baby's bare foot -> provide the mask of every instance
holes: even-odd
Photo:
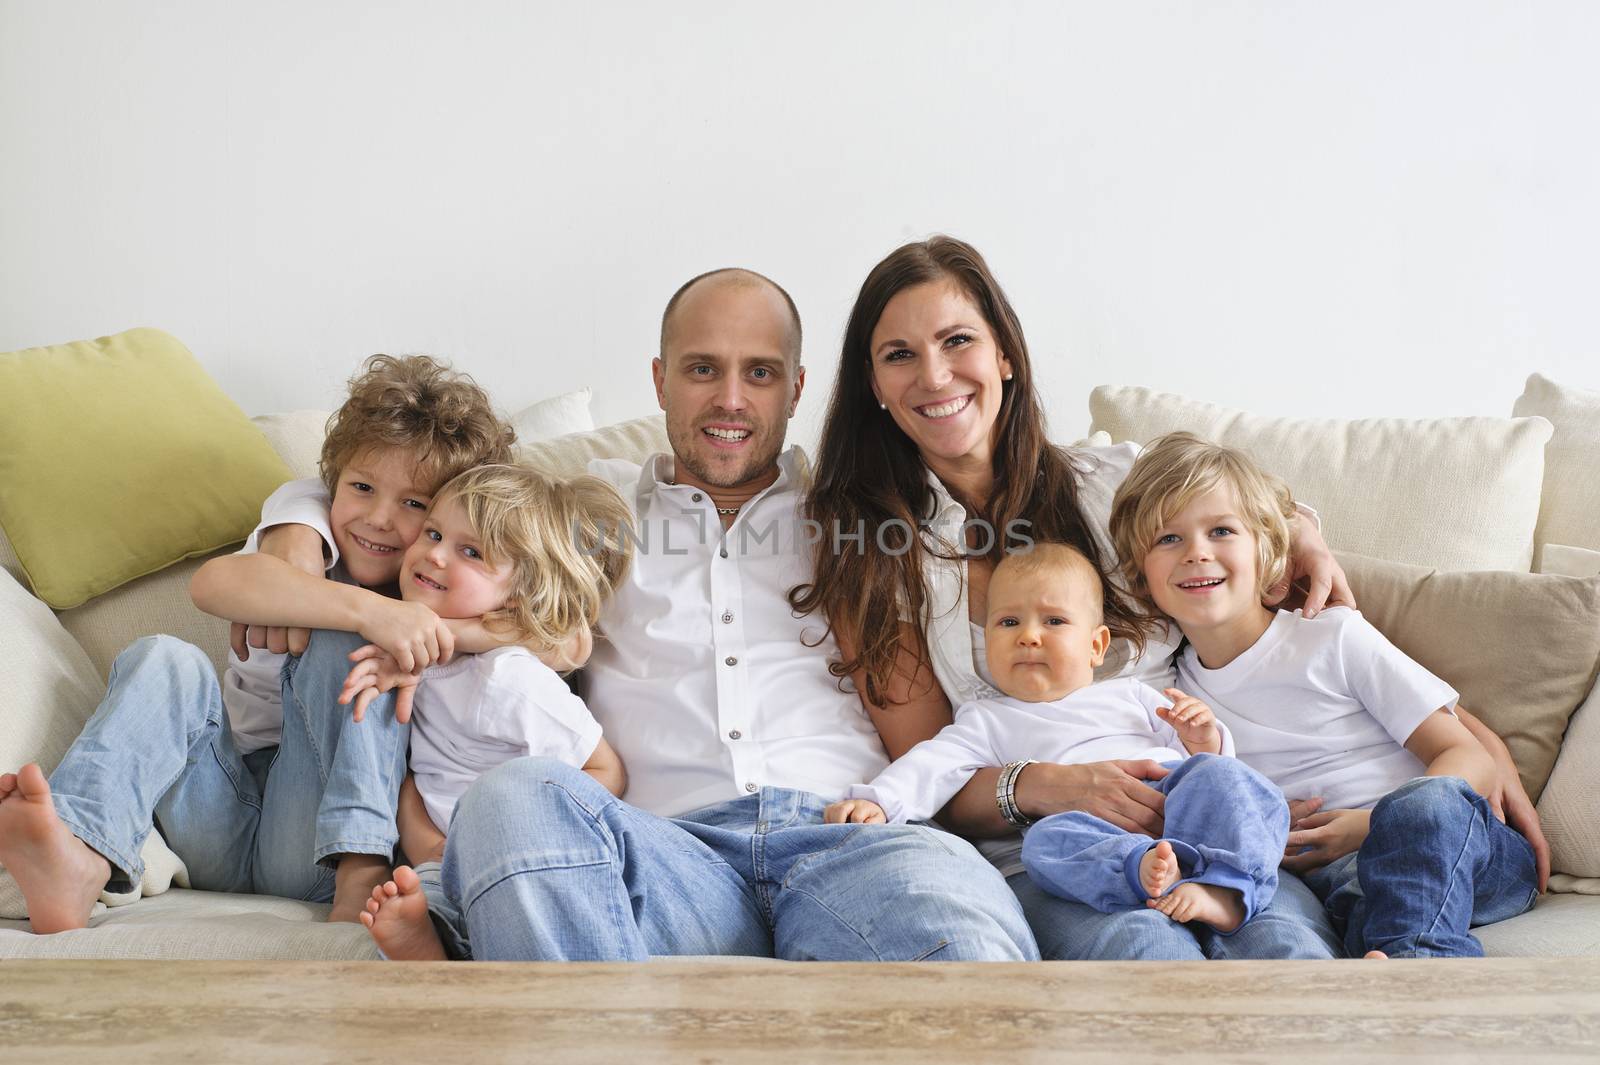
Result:
[[[33,932],[43,934],[85,927],[97,897],[111,876],[109,861],[77,838],[57,816],[45,777],[37,764],[29,763],[17,773],[0,777],[0,863],[13,875],[26,903]]]
[[[422,891],[417,874],[408,866],[400,866],[395,871],[394,879],[376,887],[360,916],[361,923],[370,930],[379,947],[389,960],[446,960],[446,955],[428,913],[426,898]]]
[[[387,860],[379,856],[350,854],[342,857],[336,870],[335,891],[329,922],[357,922],[374,888],[381,886],[391,875]]]
[[[1179,878],[1179,864],[1170,843],[1164,840],[1147,850],[1140,860],[1139,881],[1151,899],[1163,896]]]
[[[1243,923],[1245,912],[1241,894],[1238,890],[1191,882],[1177,885],[1165,896],[1149,900],[1147,905],[1164,913],[1173,920],[1182,923],[1198,921],[1225,933],[1234,931]]]

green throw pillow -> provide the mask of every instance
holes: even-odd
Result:
[[[55,609],[66,609],[179,560],[210,552],[243,539],[255,527],[264,498],[291,475],[264,437],[176,339],[158,330],[142,328],[95,340],[0,354],[0,392],[7,410],[0,422],[0,522],[36,595]]]

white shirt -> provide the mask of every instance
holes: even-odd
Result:
[[[1172,704],[1162,694],[1135,678],[1121,678],[1085,686],[1056,701],[1028,702],[1005,696],[966,703],[957,710],[953,723],[911,749],[870,783],[851,788],[850,797],[877,801],[891,822],[926,820],[944,806],[979,769],[1025,759],[1075,765],[1114,759],[1150,759],[1163,763],[1190,757],[1176,731],[1155,712]],[[1232,739],[1223,728],[1221,754],[1233,754]]]
[[[589,760],[601,740],[601,726],[557,674],[523,647],[510,646],[475,655],[464,655],[448,664],[425,669],[414,696],[409,765],[434,825],[446,831],[458,799],[481,774],[513,758],[529,755],[548,757],[579,768]]]
[[[282,720],[281,672],[287,656],[251,647],[248,660],[241,660],[230,650],[222,685],[222,701],[228,714],[236,748],[242,755],[280,743]],[[250,535],[239,555],[257,552],[261,535],[267,528],[282,524],[309,525],[323,538],[326,570],[333,570],[340,558],[331,532],[329,495],[321,480],[313,478],[285,483],[264,501],[261,522]]]
[[[608,602],[593,656],[583,672],[586,702],[624,762],[630,779],[626,801],[656,815],[672,816],[775,786],[812,792],[828,802],[843,797],[849,786],[874,777],[888,762],[881,742],[857,695],[827,670],[837,648],[819,617],[796,617],[786,600],[789,589],[812,580],[811,547],[802,539],[804,454],[793,447],[780,456],[778,480],[743,506],[729,530],[723,531],[711,497],[693,486],[672,484],[673,457],[658,454],[643,467],[620,460],[598,460],[589,471],[618,487],[635,514],[639,544],[625,582]]]
[[[1308,621],[1298,612],[1279,611],[1257,642],[1220,670],[1205,669],[1190,646],[1179,660],[1179,687],[1209,704],[1216,715],[1234,731],[1238,757],[1276,783],[1290,800],[1323,796],[1325,809],[1366,809],[1401,784],[1425,773],[1425,765],[1402,746],[1414,730],[1437,709],[1454,709],[1459,695],[1451,687],[1403,654],[1355,610],[1335,606]]]

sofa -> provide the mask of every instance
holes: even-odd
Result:
[[[1600,579],[1600,506],[1575,519],[1557,495],[1584,487],[1600,456],[1600,394],[1563,389],[1535,375],[1513,418],[1356,422],[1270,420],[1142,389],[1097,389],[1091,401],[1096,441],[1146,438],[1185,427],[1250,448],[1316,509],[1328,541],[1349,557],[1353,576],[1375,559],[1403,569],[1397,611],[1420,600],[1415,581],[1466,585],[1472,595],[1480,576],[1513,583],[1495,593],[1524,601],[1527,587],[1556,590],[1578,612],[1565,629],[1593,627],[1596,639],[1564,653],[1569,664],[1600,645],[1600,612],[1584,621]],[[0,704],[0,753],[7,769],[32,757],[53,766],[103,691],[106,673],[119,650],[141,634],[170,633],[203,647],[220,668],[226,655],[227,625],[197,612],[187,597],[188,580],[208,555],[186,559],[57,612],[30,594],[16,554],[0,535],[0,620],[7,628],[0,659],[11,690]],[[49,936],[33,936],[0,872],[0,958],[281,959],[377,959],[369,934],[358,925],[324,923],[328,907],[279,898],[189,891],[181,865],[152,833],[145,881],[125,897],[104,896],[88,928]],[[1546,721],[1544,743],[1512,744],[1518,760],[1541,763],[1532,788],[1556,853],[1554,889],[1521,917],[1478,930],[1490,956],[1600,955],[1600,698],[1592,693],[1596,660],[1573,663],[1565,689],[1553,695],[1559,727]],[[641,458],[667,447],[664,424],[658,416],[521,445],[521,459],[561,474],[577,473],[594,457]],[[294,477],[313,476],[326,412],[304,411],[252,419]],[[1449,521],[1438,521],[1436,499],[1457,507]],[[1534,574],[1539,566],[1566,571],[1564,576]],[[1373,597],[1381,596],[1378,578],[1365,578]]]

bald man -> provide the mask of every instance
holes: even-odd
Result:
[[[745,270],[718,270],[687,282],[666,305],[653,377],[673,450],[643,464],[597,461],[590,471],[616,485],[634,509],[639,545],[628,579],[607,606],[597,649],[585,672],[585,697],[628,769],[627,802],[619,801],[582,771],[551,760],[521,759],[488,773],[462,798],[451,824],[435,918],[453,955],[489,960],[638,960],[654,955],[752,955],[831,960],[1027,960],[1039,956],[1019,906],[999,874],[967,842],[929,826],[825,825],[823,808],[886,766],[885,750],[857,696],[844,692],[827,667],[837,650],[820,623],[792,615],[785,593],[810,579],[809,549],[800,539],[804,457],[782,441],[804,387],[799,316],[787,292],[765,277]],[[402,888],[377,914],[390,957],[439,956],[420,902]]]

